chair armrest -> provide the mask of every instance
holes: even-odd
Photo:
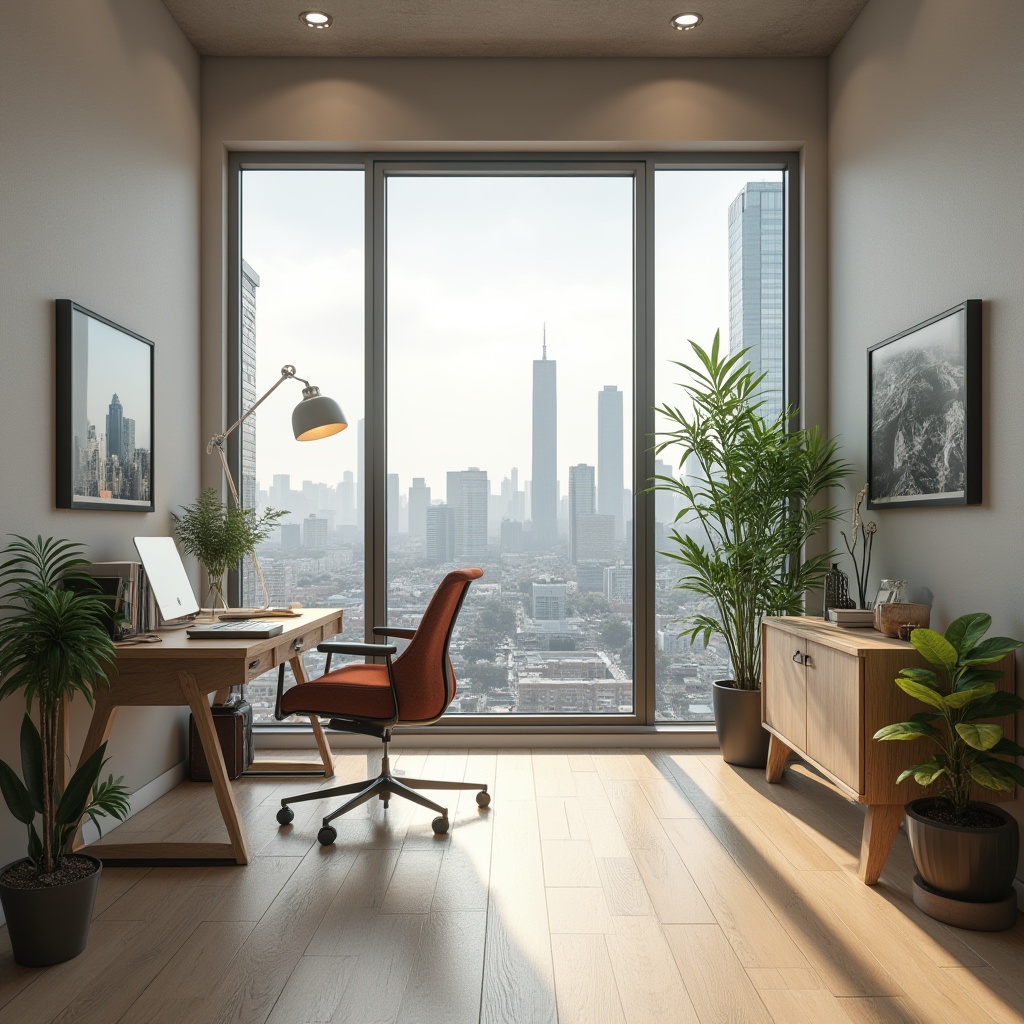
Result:
[[[332,654],[375,656],[381,657],[395,654],[398,646],[391,644],[370,644],[354,642],[335,641],[319,643],[316,650]]]
[[[416,632],[415,628],[403,627],[374,626],[372,631],[375,636],[392,636],[410,640]]]

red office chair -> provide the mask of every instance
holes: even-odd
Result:
[[[384,744],[381,772],[376,778],[282,799],[276,820],[284,826],[292,821],[295,813],[288,804],[346,794],[357,794],[324,818],[317,838],[322,845],[333,845],[338,835],[330,821],[376,796],[384,801],[385,810],[392,796],[400,796],[439,813],[431,824],[436,835],[449,830],[448,809],[415,792],[420,789],[479,790],[475,801],[483,809],[491,803],[486,784],[399,778],[391,776],[388,749],[394,726],[431,724],[442,717],[455,695],[456,683],[448,652],[454,625],[471,582],[484,575],[479,568],[467,568],[448,573],[434,592],[417,629],[374,627],[374,635],[407,638],[411,641],[405,651],[392,662],[397,647],[393,644],[368,644],[330,641],[318,645],[318,650],[329,652],[324,675],[283,692],[283,673],[279,673],[277,719],[293,714],[329,716],[328,728],[378,736]],[[384,657],[386,664],[350,664],[331,672],[330,657],[333,653]]]

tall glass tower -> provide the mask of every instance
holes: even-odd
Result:
[[[556,361],[548,359],[546,353],[546,331],[545,327],[541,360],[533,360],[532,478],[531,511],[534,545],[542,550],[550,550],[557,545],[557,522],[558,504],[557,481],[557,398]]]
[[[748,182],[730,206],[728,217],[729,242],[730,352],[747,349],[746,356],[755,372],[768,374],[762,386],[764,403],[759,411],[765,420],[773,420],[783,408],[785,379],[784,308],[784,195],[782,182]]]
[[[624,533],[624,506],[623,483],[624,472],[623,449],[623,394],[616,386],[606,385],[598,395],[598,453],[597,476],[597,512],[603,515],[615,516],[615,539],[622,540]]]

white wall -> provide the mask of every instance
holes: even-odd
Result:
[[[0,412],[1,533],[57,535],[82,542],[93,560],[134,558],[132,535],[168,533],[170,507],[196,497],[199,482],[198,389],[199,59],[158,0],[35,0],[31,3],[4,3],[0,9],[0,345],[3,355]],[[155,513],[56,511],[54,497],[54,298],[71,298],[154,341],[156,362]],[[112,768],[136,791],[185,757],[181,711],[131,708],[120,713],[111,738]],[[0,707],[0,757],[18,764],[17,735],[24,706],[13,698]],[[0,864],[24,854],[25,829],[0,805]],[[72,745],[75,761],[89,717],[82,699],[74,701]]]
[[[872,563],[873,588],[879,576],[905,578],[919,591],[933,594],[932,624],[941,629],[955,616],[980,609],[993,614],[995,632],[1024,639],[1024,599],[1021,530],[1024,488],[1021,458],[1022,392],[1024,385],[1024,205],[1020,191],[1024,161],[1024,5],[1017,0],[992,0],[967,6],[956,0],[872,0],[831,57],[829,78],[830,278],[830,428],[840,435],[856,468],[854,491],[866,477],[866,348],[970,297],[983,299],[984,502],[969,508],[887,510],[870,514],[879,526]],[[1018,798],[1013,809],[1024,822],[1024,800]]]
[[[215,433],[222,418],[226,293],[226,175],[230,150],[410,151],[721,150],[794,150],[802,152],[805,241],[802,288],[805,299],[805,393],[802,403],[810,421],[823,423],[826,415],[826,61],[819,59],[734,60],[380,59],[371,60],[203,58],[203,425],[207,434]],[[217,484],[216,467],[204,467],[206,485]]]

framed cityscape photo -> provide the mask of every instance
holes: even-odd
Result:
[[[153,512],[154,343],[71,301],[56,300],[56,502],[57,508]]]
[[[982,501],[981,400],[981,300],[971,299],[868,349],[868,509],[931,506],[957,506],[978,504]]]

